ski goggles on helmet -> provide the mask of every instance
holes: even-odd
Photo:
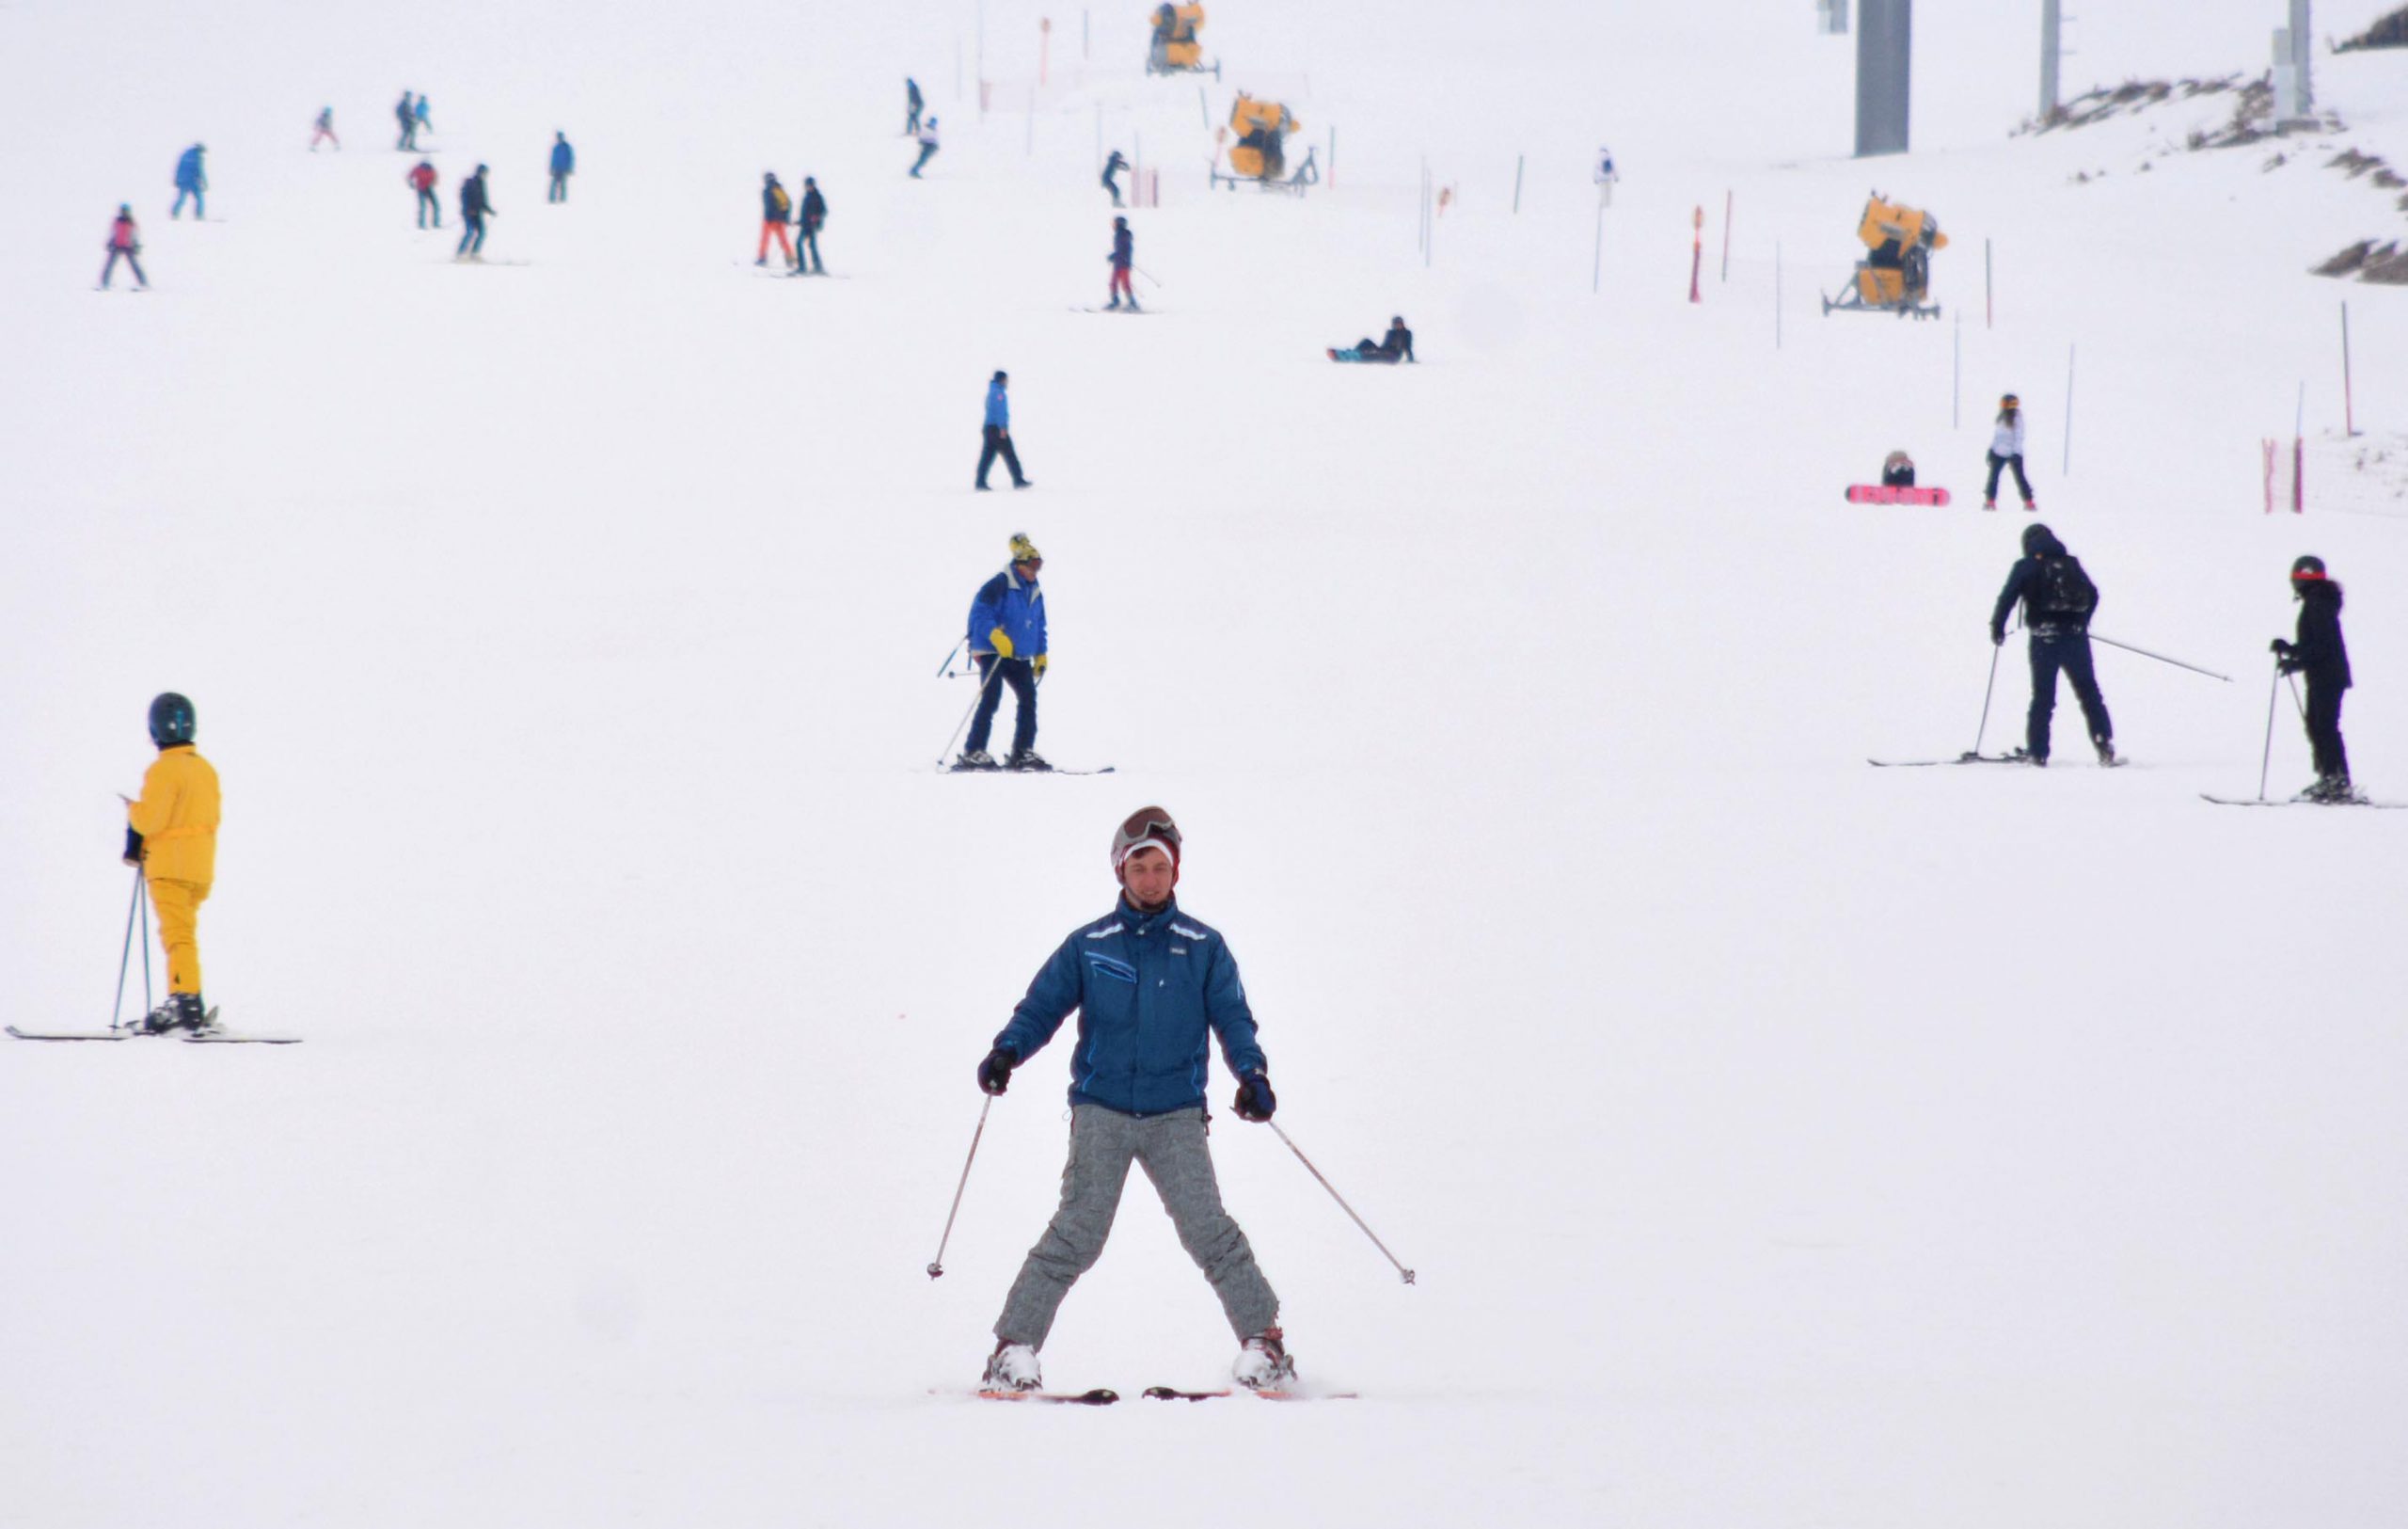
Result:
[[[1158,807],[1147,807],[1130,816],[1117,830],[1113,839],[1111,863],[1117,872],[1132,853],[1144,847],[1160,848],[1175,864],[1179,859],[1182,842],[1179,829],[1166,811]]]

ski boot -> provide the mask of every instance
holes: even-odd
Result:
[[[965,751],[951,767],[955,772],[992,771],[1001,767],[990,753],[983,749]]]
[[[989,1359],[979,1387],[987,1392],[1030,1392],[1042,1389],[1041,1370],[1037,1351],[1028,1346],[999,1340]]]
[[[1986,511],[1995,511],[1997,507],[1995,497],[1986,497],[1981,507]],[[1333,359],[1337,353],[1333,352]]]
[[[2094,737],[2092,741],[2101,767],[2110,768],[2120,765],[2123,761],[2115,755],[2111,740],[2103,737]]]
[[[1232,1376],[1237,1384],[1250,1391],[1276,1391],[1294,1381],[1296,1375],[1294,1362],[1285,1350],[1282,1330],[1274,1327],[1244,1340],[1232,1367]]]
[[[1004,767],[1009,771],[1038,772],[1050,772],[1054,768],[1033,749],[1013,750]]]
[[[2299,800],[2322,804],[2345,804],[2356,800],[2352,783],[2345,775],[2324,775],[2299,793]]]
[[[208,1027],[208,1011],[199,994],[169,994],[165,1001],[144,1017],[140,1028],[146,1034],[163,1034],[181,1029],[198,1032]]]
[[[2027,498],[2023,502],[2023,508],[2026,512],[2036,513],[2036,501]]]

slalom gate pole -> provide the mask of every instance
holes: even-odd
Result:
[[[1417,1277],[1414,1270],[1403,1266],[1345,1201],[1329,1182],[1275,1122],[1264,1122],[1298,1159],[1399,1271],[1404,1284],[1416,1284]]]
[[[1992,660],[1989,669],[1989,678],[1986,685],[1985,697],[1975,743],[1967,757],[1978,757],[1983,739],[1986,734],[1988,712],[1990,707],[1999,658],[2003,652],[2004,643],[1994,644]]]
[[[941,768],[946,764],[946,756],[951,754],[954,742],[959,739],[976,709],[983,701],[1000,668],[1000,659],[996,663],[990,666],[973,701],[948,740],[936,763]]]
[[[2261,757],[2261,777],[2258,799],[2261,802],[2266,800],[2265,792],[2271,760],[2271,744],[2276,703],[2281,686],[2282,675],[2277,662],[2270,688],[2268,717],[2264,748]]]
[[[963,640],[958,640],[943,660],[936,676],[938,677],[946,677],[950,676],[950,666],[956,654],[959,652]]]
[[[122,999],[133,949],[137,907],[143,892],[143,870],[138,863],[135,868],[135,885],[129,900],[128,915],[120,963],[120,968],[109,1027],[113,1030],[119,1028],[119,1019],[121,1011]]]
[[[927,1266],[927,1273],[932,1280],[942,1277],[943,1271],[942,1259],[950,1236],[972,1167],[994,1097],[986,1095],[960,1180],[958,1184],[936,1256]]]
[[[2230,682],[2232,677],[2095,633],[2088,634],[2092,640],[2115,647],[2226,682]]]

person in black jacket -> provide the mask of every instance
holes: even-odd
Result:
[[[487,167],[481,164],[469,177],[462,183],[459,195],[460,211],[465,227],[454,259],[482,262],[482,248],[485,233],[485,219],[490,215],[498,215],[489,201],[485,182]]]
[[[2007,618],[2020,600],[2029,641],[2033,691],[2027,720],[2026,756],[2035,766],[2046,766],[2051,753],[2051,728],[2058,674],[2062,669],[2076,693],[2099,761],[2104,767],[2120,763],[2113,750],[2111,719],[2095,677],[2086,625],[2098,603],[2098,592],[2078,562],[2045,525],[2035,523],[2024,530],[2021,540],[2023,555],[2013,566],[1993,609],[1989,629],[1994,645],[2004,645]]]
[[[2295,561],[2290,575],[2293,593],[2300,605],[2295,642],[2275,639],[2271,645],[2284,675],[2305,674],[2307,683],[2305,721],[2319,779],[2301,794],[2305,800],[2321,802],[2347,802],[2355,798],[2339,723],[2343,693],[2353,683],[2339,619],[2343,601],[2342,587],[2329,580],[2321,558],[2305,554]]]
[[[1117,216],[1114,221],[1113,248],[1107,258],[1112,269],[1108,310],[1120,310],[1125,295],[1127,308],[1133,312],[1140,310],[1131,283],[1131,274],[1133,263],[1133,235],[1124,216]]]
[[[803,183],[804,190],[798,213],[793,276],[826,275],[816,242],[818,231],[827,215],[827,204],[813,177],[806,175]]]
[[[1101,184],[1112,196],[1114,206],[1117,209],[1123,206],[1122,193],[1117,183],[1117,176],[1120,171],[1129,167],[1128,162],[1116,148],[1109,156],[1101,175]]]

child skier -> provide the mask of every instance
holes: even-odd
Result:
[[[2002,396],[2000,411],[1996,418],[1993,439],[1988,454],[1988,471],[1983,509],[1993,511],[2002,470],[2011,466],[2026,512],[2036,511],[2036,503],[2023,466],[2024,427],[2018,396],[2010,392]]]
[[[2293,595],[2300,604],[2295,641],[2273,640],[2272,647],[2283,675],[2305,674],[2307,681],[2305,724],[2311,744],[2318,780],[2300,794],[2304,800],[2321,803],[2347,803],[2356,800],[2339,723],[2344,692],[2353,684],[2340,623],[2343,596],[2341,586],[2330,581],[2321,558],[2305,554],[2293,563],[2290,577]]]
[[[783,251],[785,263],[791,268],[795,263],[794,251],[786,231],[791,200],[774,173],[765,173],[762,196],[762,226],[755,263],[765,267],[769,245],[773,236]]]
[[[174,173],[174,182],[178,194],[171,211],[171,218],[179,218],[187,197],[193,201],[197,220],[205,219],[205,194],[207,183],[203,160],[205,146],[197,142],[180,155]]]
[[[147,290],[147,279],[138,263],[139,244],[138,230],[128,204],[120,204],[119,212],[113,221],[107,245],[107,257],[99,283],[101,290],[108,290],[115,266],[121,258],[132,270],[140,288]]]
[[[927,118],[916,135],[920,150],[918,157],[909,172],[910,178],[921,179],[921,170],[939,150],[938,119],[932,115]]]
[[[980,690],[964,751],[953,768],[959,772],[998,769],[987,747],[1003,688],[1010,688],[1017,702],[1013,746],[1002,768],[1042,772],[1053,768],[1032,748],[1037,730],[1037,688],[1048,666],[1047,617],[1038,576],[1044,561],[1024,533],[1010,538],[1011,564],[983,585],[973,601],[967,623],[967,645],[980,676]]]
[[[1133,1161],[1145,1170],[1189,1253],[1210,1282],[1241,1345],[1231,1372],[1239,1384],[1257,1390],[1279,1390],[1296,1376],[1278,1324],[1279,1305],[1243,1232],[1222,1204],[1209,1149],[1204,1092],[1210,1038],[1218,1037],[1225,1064],[1239,1082],[1232,1107],[1242,1121],[1267,1123],[1276,1107],[1237,964],[1218,932],[1178,907],[1174,895],[1183,849],[1180,832],[1164,809],[1147,806],[1124,820],[1112,838],[1111,864],[1121,893],[1107,916],[1070,933],[1041,968],[976,1074],[990,1096],[1006,1093],[1012,1070],[1047,1043],[1074,1007],[1080,1015],[1071,1066],[1070,1144],[1058,1209],[1029,1253],[1005,1301],[981,1386],[994,1392],[1031,1391],[1042,1386],[1038,1356],[1063,1298],[1102,1253]]]
[[[212,890],[216,833],[220,819],[220,788],[214,769],[193,749],[197,717],[192,703],[180,693],[168,693],[158,695],[150,705],[148,729],[160,753],[146,772],[140,799],[125,798],[129,814],[124,863],[142,867],[168,967],[169,996],[143,1023],[148,1031],[205,1028],[211,1016],[202,999],[201,968],[197,940],[197,914]]]
[[[1140,311],[1130,279],[1133,262],[1133,235],[1124,216],[1116,216],[1114,223],[1113,247],[1108,259],[1112,267],[1109,310],[1117,310],[1122,307],[1122,298],[1126,296],[1128,309],[1133,311]]]
[[[2021,534],[2022,557],[2014,565],[1993,609],[1989,630],[1995,645],[2004,645],[2006,620],[2020,599],[2029,638],[2033,690],[2027,720],[2026,754],[2031,764],[2046,767],[2051,752],[2051,726],[2059,670],[2063,671],[2075,692],[2101,766],[2120,764],[2112,745],[2112,723],[2094,674],[2087,625],[2099,598],[2097,589],[2076,560],[2044,524],[2033,523]]]
[[[331,106],[323,107],[315,121],[313,133],[309,147],[311,152],[315,152],[321,141],[331,142],[337,151],[341,151],[341,143],[333,129],[333,118]]]
[[[568,180],[575,172],[575,156],[573,148],[565,138],[564,132],[556,132],[556,140],[550,151],[547,201],[557,203],[567,200]]]
[[[417,195],[417,226],[422,230],[431,226],[439,230],[441,226],[439,200],[434,192],[439,179],[438,173],[430,161],[422,159],[404,178]]]

